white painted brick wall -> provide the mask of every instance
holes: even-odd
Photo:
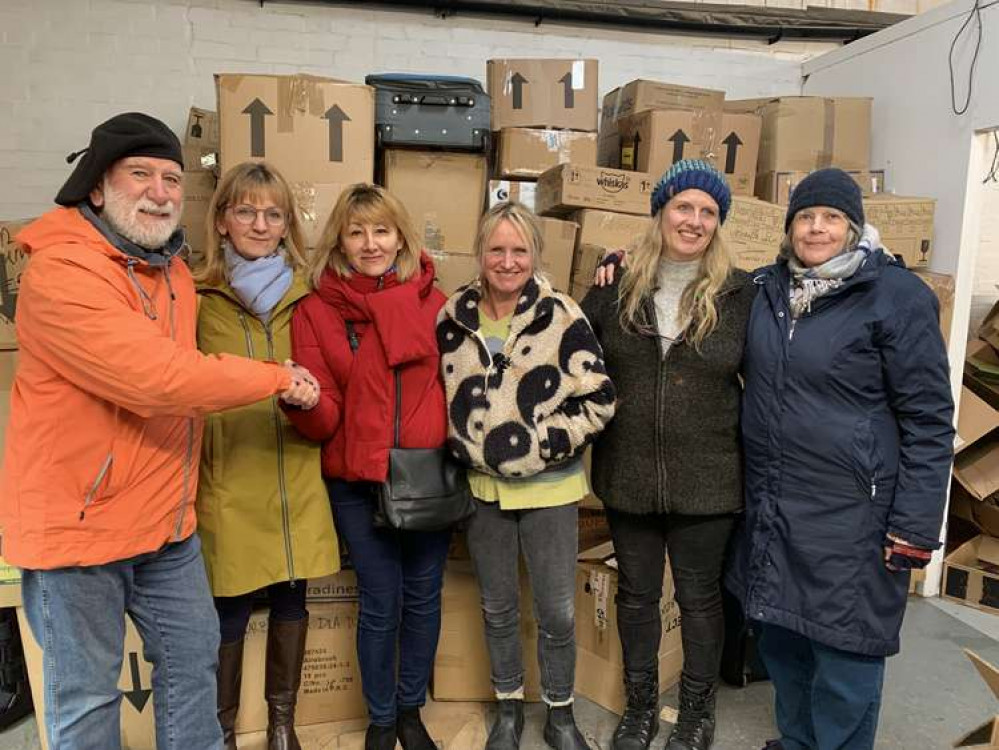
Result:
[[[0,197],[0,218],[17,218],[45,211],[70,169],[63,159],[68,152],[85,146],[91,127],[115,113],[135,109],[156,115],[180,132],[190,105],[215,108],[214,72],[310,73],[360,81],[369,71],[449,73],[484,79],[487,59],[493,57],[594,57],[600,61],[600,94],[637,76],[725,90],[732,98],[800,93],[800,62],[837,46],[830,43],[783,42],[770,46],[763,42],[543,23],[539,28],[527,20],[462,17],[438,19],[431,13],[269,2],[262,9],[255,0],[0,0]],[[803,0],[779,0],[799,8]]]

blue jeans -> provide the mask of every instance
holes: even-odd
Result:
[[[771,624],[757,623],[759,629],[758,650],[775,687],[775,708],[782,750],[873,750],[881,699],[885,659],[848,652],[826,646],[790,630]]]
[[[498,694],[515,692],[524,686],[524,669],[521,637],[519,556],[523,552],[533,594],[534,611],[538,626],[537,653],[544,700],[551,705],[564,705],[572,701],[576,660],[574,608],[576,565],[578,538],[578,505],[574,503],[561,506],[519,510],[502,510],[498,502],[477,501],[477,510],[468,524],[468,544],[479,583],[493,687]]]
[[[96,566],[23,571],[22,589],[25,612],[34,636],[43,648],[46,728],[49,750],[110,750],[121,747],[119,678],[122,669],[126,611],[130,614],[143,642],[143,656],[152,664],[152,698],[155,715],[157,747],[161,750],[222,750],[222,735],[216,712],[216,675],[219,640],[218,624],[196,534],[187,539],[130,559]],[[148,697],[148,692],[135,695],[141,701]]]
[[[358,656],[363,691],[372,724],[387,726],[395,724],[397,709],[419,707],[425,703],[427,686],[435,657],[440,632],[443,571],[451,534],[450,530],[435,532],[404,532],[373,527],[374,485],[366,482],[349,483],[341,480],[327,480],[337,530],[344,540],[357,575],[360,604],[357,638]]]

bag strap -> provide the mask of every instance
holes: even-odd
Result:
[[[394,441],[393,447],[398,448],[400,443],[401,427],[401,401],[402,391],[400,374],[398,368],[393,368],[395,387]],[[345,323],[348,341],[352,353],[356,353],[359,346],[359,340],[353,322],[348,320]]]

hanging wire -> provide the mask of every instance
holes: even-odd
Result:
[[[974,0],[973,7],[952,40],[948,57],[952,111],[959,116],[965,114],[969,108],[972,95],[972,87],[974,72],[982,42],[982,28],[980,0]],[[968,74],[967,96],[962,106],[958,107],[956,99],[956,92],[954,68],[954,51],[957,43],[972,20],[976,20],[976,27],[977,35],[972,59]]]
[[[989,182],[999,182],[999,129],[991,131],[995,148],[991,165],[989,170],[982,182],[985,184]]]

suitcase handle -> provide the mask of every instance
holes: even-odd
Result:
[[[393,103],[406,104],[416,104],[442,106],[455,106],[470,107],[474,106],[475,101],[473,97],[463,96],[452,96],[436,94],[435,95],[429,94],[422,95],[414,94],[398,94],[393,97]]]

